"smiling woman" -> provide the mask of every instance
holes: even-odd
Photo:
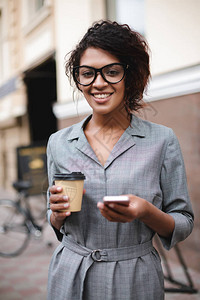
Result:
[[[79,123],[59,131],[50,137],[47,150],[49,184],[48,219],[61,243],[53,255],[49,270],[48,287],[48,300],[85,300],[123,300],[164,300],[164,279],[159,256],[151,243],[156,232],[167,250],[185,238],[191,233],[193,226],[193,213],[188,195],[184,165],[178,141],[172,130],[166,127],[148,122],[136,117],[135,112],[142,107],[143,94],[150,77],[148,47],[143,37],[125,25],[121,25],[115,22],[102,21],[91,27],[71,54],[66,64],[66,74],[75,81],[76,87],[81,91],[92,110],[92,115]],[[55,173],[80,172],[85,174],[84,189],[81,211],[75,213],[70,210],[70,195],[61,195],[62,187],[54,185]],[[120,197],[128,199],[127,205],[121,204],[116,200]],[[104,196],[112,196],[112,203],[103,203]],[[68,211],[62,212],[67,205]]]
[[[125,94],[125,102],[127,111],[135,111],[142,107],[143,94],[147,86],[150,74],[149,63],[149,50],[146,40],[137,32],[131,31],[128,25],[122,25],[122,26],[115,22],[102,22],[97,24],[90,28],[76,48],[70,55],[70,59],[66,61],[66,74],[72,82],[72,78],[75,82],[78,89],[80,87],[76,79],[76,72],[73,72],[73,69],[80,66],[80,61],[84,51],[88,48],[98,48],[108,52],[114,56],[114,62],[117,62],[127,66],[125,80],[126,89]],[[102,64],[99,68],[104,66]]]

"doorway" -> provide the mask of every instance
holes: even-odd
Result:
[[[54,55],[41,64],[33,69],[29,70],[24,73],[24,81],[26,85],[27,89],[28,105],[28,110],[30,133],[32,143],[46,143],[49,137],[53,132],[57,131],[57,122],[52,110],[52,104],[56,101],[57,97],[56,84],[56,65]]]

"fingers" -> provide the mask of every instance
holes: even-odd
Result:
[[[69,211],[70,205],[68,201],[69,201],[69,197],[68,196],[58,195],[51,195],[50,200],[50,208],[52,212],[53,213],[56,220],[63,220],[67,216],[71,215],[71,212]]]
[[[68,201],[68,196],[66,200],[66,196],[62,196],[61,198],[57,199],[58,198],[54,199],[51,199],[50,203],[50,207],[52,211],[57,211],[64,210],[68,209],[70,205]]]
[[[53,195],[50,198],[50,208],[52,211],[53,212],[57,212],[64,211],[68,210],[70,206],[69,201],[69,197],[60,195],[61,196],[55,195],[57,196]]]
[[[56,186],[54,185],[50,187],[49,190],[51,194],[54,194],[62,192],[62,187],[60,186]]]
[[[60,214],[64,214],[65,217],[71,213],[65,211],[68,210],[70,205],[69,202],[69,197],[66,195],[59,194],[62,192],[62,187],[53,185],[55,186],[50,187],[50,189],[51,195],[49,199],[50,207],[50,208],[54,214],[55,212],[56,216],[58,212],[59,216],[60,217],[64,217]]]
[[[134,219],[133,218],[129,210],[129,207],[118,204],[114,204],[114,203],[107,205],[102,204],[104,203],[99,202],[97,205],[100,210],[101,214],[108,220],[112,222],[120,222],[124,223],[126,222],[130,222]]]
[[[50,187],[49,190],[51,194],[49,199],[50,207],[53,212],[60,212],[60,211],[68,209],[70,206],[69,201],[69,197],[66,195],[62,195],[62,192],[63,190],[61,186],[56,186],[54,185]],[[86,192],[85,188],[83,191],[83,194],[87,193]]]
[[[59,212],[55,211],[51,214],[54,215],[55,220],[60,221],[64,220],[65,218],[71,215],[71,212],[69,211],[57,211]]]

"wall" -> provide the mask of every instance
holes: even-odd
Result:
[[[199,13],[200,9],[200,1],[198,0],[146,0],[146,36],[152,52],[152,70],[153,74],[162,73],[192,65],[200,63],[200,37],[199,33],[200,23]]]

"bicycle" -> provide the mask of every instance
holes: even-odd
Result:
[[[28,201],[30,197],[28,191],[32,186],[29,181],[17,181],[13,183],[13,186],[17,192],[17,196],[15,200],[7,199],[0,199],[0,256],[7,257],[13,257],[21,254],[26,248],[30,240],[31,236],[34,236],[37,240],[42,236],[42,232],[44,227],[44,223],[46,223],[46,219],[45,215],[46,209],[46,204],[43,197],[43,210],[40,209],[39,215],[35,216],[32,211],[30,205],[29,201]],[[44,222],[41,226],[39,223],[39,218]],[[41,208],[41,201],[38,206]],[[48,244],[51,246],[51,243]]]

